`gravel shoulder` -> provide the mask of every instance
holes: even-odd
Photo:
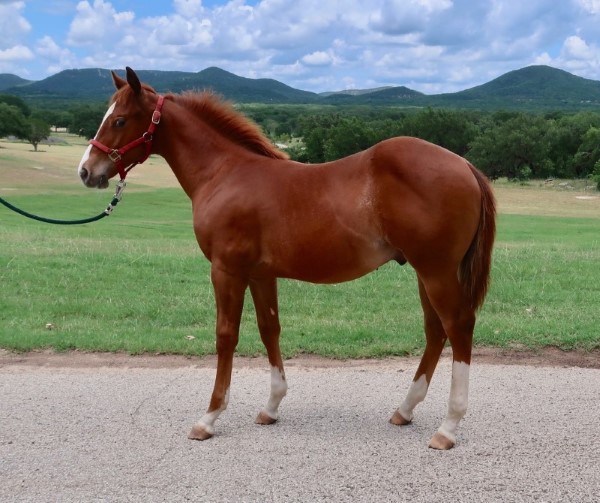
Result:
[[[528,355],[478,349],[472,369],[469,410],[460,427],[457,446],[448,453],[427,449],[427,442],[440,424],[447,409],[451,364],[447,353],[442,359],[425,402],[418,407],[413,425],[398,428],[387,421],[405,395],[419,360],[415,358],[339,361],[310,357],[295,358],[286,362],[290,391],[282,404],[280,422],[268,427],[254,425],[254,416],[266,402],[269,386],[268,364],[264,358],[240,358],[235,361],[229,408],[217,423],[216,437],[206,442],[188,441],[186,433],[207,407],[214,378],[214,358],[68,353],[0,353],[0,502],[185,502],[380,502],[401,501],[424,502],[597,502],[600,491],[600,371],[596,354],[573,356],[550,350]]]

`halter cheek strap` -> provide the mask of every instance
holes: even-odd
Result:
[[[142,163],[150,156],[152,145],[153,135],[155,130],[161,119],[161,112],[164,100],[163,96],[159,95],[155,110],[154,110],[150,124],[146,132],[139,138],[117,149],[108,147],[95,139],[92,139],[88,142],[93,146],[108,154],[109,159],[115,164],[122,182],[130,170],[138,164]],[[144,153],[139,160],[126,166],[122,159],[122,155],[143,144],[145,148]]]

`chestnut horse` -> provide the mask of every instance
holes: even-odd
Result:
[[[335,283],[357,279],[389,261],[408,262],[416,271],[427,345],[407,395],[390,420],[395,426],[411,423],[414,409],[424,398],[447,338],[451,344],[453,359],[448,413],[429,445],[433,448],[448,449],[455,445],[457,425],[466,412],[475,313],[483,303],[488,287],[495,230],[495,201],[487,179],[466,160],[442,148],[416,138],[400,137],[386,140],[366,150],[337,161],[311,165],[290,161],[285,154],[275,148],[253,123],[209,92],[159,95],[149,86],[141,83],[134,71],[127,67],[126,81],[112,72],[116,91],[96,136],[82,158],[77,172],[87,187],[107,188],[109,179],[120,173],[122,180],[130,169],[153,152],[166,159],[192,204],[194,230],[200,248],[211,264],[211,277],[216,299],[216,349],[218,357],[214,388],[207,411],[193,427],[188,438],[202,441],[213,436],[215,422],[228,405],[232,368],[245,292],[249,286],[256,310],[258,327],[271,367],[271,391],[266,407],[257,415],[257,424],[273,424],[278,418],[278,408],[288,389],[279,345],[280,325],[278,316],[277,277],[319,283]]]

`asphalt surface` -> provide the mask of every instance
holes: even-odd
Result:
[[[188,360],[169,366],[35,365],[0,360],[0,502],[13,502],[338,502],[600,502],[600,369],[477,364],[472,367],[469,410],[459,431],[457,447],[445,453],[428,449],[426,444],[443,419],[446,410],[450,378],[450,361],[442,361],[425,402],[417,409],[414,424],[399,429],[387,421],[406,393],[416,367],[416,360],[399,360],[326,365],[288,364],[289,392],[281,407],[281,420],[273,426],[255,426],[253,417],[266,402],[270,377],[265,361],[236,361],[229,408],[217,423],[217,436],[205,442],[189,441],[186,433],[207,407],[214,375],[213,366]]]

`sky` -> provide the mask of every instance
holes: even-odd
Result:
[[[590,79],[600,80],[600,0],[176,0],[168,1],[130,0],[40,0],[24,1],[0,0],[0,73],[11,73],[30,80],[40,80],[65,69],[86,68],[177,70],[195,72],[214,66],[248,78],[272,78],[299,89],[316,92],[403,85],[428,94],[459,91],[487,82],[509,71],[536,64],[550,65]]]

